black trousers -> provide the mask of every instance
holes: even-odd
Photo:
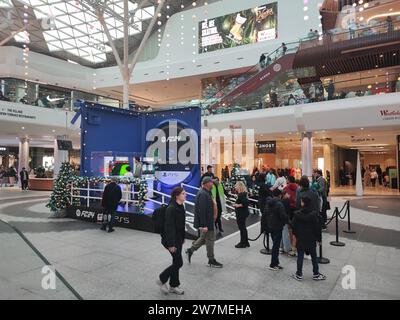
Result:
[[[179,269],[183,266],[182,251],[182,245],[180,245],[174,253],[170,253],[172,257],[172,264],[162,272],[159,276],[160,281],[164,284],[165,283],[169,280],[170,287],[178,287],[180,286],[179,275]]]
[[[22,190],[27,190],[28,188],[28,180],[22,180],[21,182],[21,186]]]
[[[280,264],[279,259],[279,250],[282,238],[282,230],[273,230],[271,233],[271,235],[273,243],[271,258],[271,262],[270,267],[276,267]]]
[[[246,245],[248,244],[248,233],[246,225],[246,220],[248,216],[249,215],[238,214],[236,217],[238,227],[240,231],[240,243]]]
[[[223,228],[222,230],[222,223],[221,219],[222,213],[219,209],[218,212],[217,218],[215,222],[215,226],[218,230],[222,232]]]
[[[116,211],[109,209],[104,209],[103,222],[103,227],[107,227],[107,225],[109,229],[112,229],[114,227],[115,221]]]

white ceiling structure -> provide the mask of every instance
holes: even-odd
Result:
[[[43,35],[49,51],[65,51],[93,63],[99,63],[107,61],[106,53],[112,51],[111,47],[105,43],[108,42],[96,14],[92,11],[87,10],[86,6],[81,1],[47,0],[20,0],[24,3],[32,7],[36,18],[42,21]],[[131,19],[132,23],[129,29],[129,37],[142,32],[142,22],[153,17],[155,9],[154,6],[148,6],[135,12]],[[123,22],[107,12],[104,14],[106,23],[108,27],[113,40],[121,39],[124,37],[123,26]],[[118,15],[122,15],[124,10],[123,5],[123,0],[109,0],[106,6]],[[28,33],[24,31],[15,35],[14,39],[18,42],[25,42]],[[137,3],[129,2],[129,11],[132,12],[138,7]],[[12,2],[6,0],[7,6],[12,7]]]
[[[122,54],[124,33],[123,23],[124,11],[124,0],[0,0],[0,43],[6,39],[4,45],[10,45],[23,46],[28,40],[30,50],[66,60],[71,60],[78,63],[92,67],[102,67],[116,65],[110,43],[94,9],[104,9],[104,19],[113,41],[118,51]],[[139,46],[155,12],[158,0],[128,0],[129,22],[128,37],[133,40],[129,44],[129,54],[133,53]],[[186,7],[193,0],[181,0],[179,1],[169,1],[168,5],[158,19],[164,24],[168,15],[172,15]]]

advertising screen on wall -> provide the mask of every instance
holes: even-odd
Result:
[[[264,5],[238,12],[202,21],[199,24],[199,53],[209,52],[244,45],[257,43],[272,40],[277,38],[278,10],[277,2]]]

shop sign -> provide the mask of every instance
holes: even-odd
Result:
[[[27,111],[22,108],[17,108],[19,107],[13,104],[11,105],[13,106],[8,106],[9,102],[6,106],[0,103],[0,120],[1,118],[20,119],[24,119],[35,120],[38,118],[34,115],[28,114],[25,112]]]
[[[259,154],[276,154],[276,141],[258,141],[256,144],[258,151]]]
[[[400,120],[400,109],[398,110],[393,110],[383,109],[381,110],[380,111],[380,115],[382,119],[382,120],[386,121],[395,120]]]

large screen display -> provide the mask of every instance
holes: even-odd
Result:
[[[249,44],[257,43],[272,40],[277,38],[278,10],[277,2],[268,4],[211,19],[204,20],[199,23],[199,53],[209,52]]]

